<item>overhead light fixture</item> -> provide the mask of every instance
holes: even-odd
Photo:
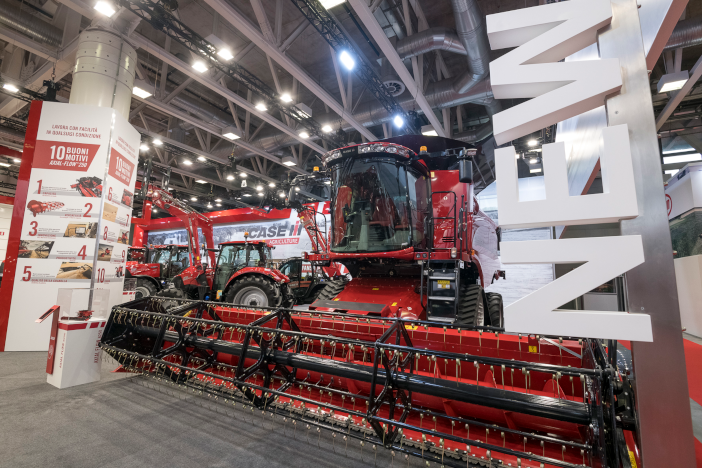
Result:
[[[217,51],[217,55],[223,59],[223,60],[228,61],[234,58],[234,56],[231,51],[227,48],[222,48]]]
[[[404,121],[403,117],[399,115],[397,115],[393,118],[393,122],[394,124],[397,128],[401,128],[403,127],[405,122]]]
[[[541,173],[542,171],[542,169],[540,168],[536,168],[534,169],[530,169],[530,173]]]
[[[280,97],[280,98],[282,101],[287,103],[292,102],[292,98],[289,93],[283,93]]]
[[[432,125],[425,125],[421,127],[421,131],[422,135],[429,136],[438,136],[438,134]]]
[[[279,192],[279,194],[278,194],[280,198],[284,198],[285,197],[285,193],[283,192]]]
[[[208,202],[207,207],[208,208],[212,208],[213,206],[212,204]]]
[[[296,187],[294,188],[295,192],[299,192],[300,190],[300,188],[298,187]]]
[[[343,3],[347,0],[321,0],[320,2],[325,9],[329,10],[329,9],[334,7]]]
[[[263,192],[259,192],[256,194],[260,197],[261,197],[265,194]]]
[[[241,185],[242,188],[246,188],[247,187],[247,183],[246,180],[242,180]]]
[[[267,185],[270,187],[273,188],[277,185],[275,183],[271,182]]]
[[[331,185],[331,181],[330,180],[326,180],[325,179],[324,184],[329,185]]]
[[[234,140],[239,139],[242,137],[243,133],[237,128],[233,126],[225,127],[222,131],[222,136],[230,140]]]
[[[208,160],[203,156],[199,156],[197,159],[197,160],[202,162],[206,162]]]
[[[325,125],[321,127],[322,132],[327,133],[331,132],[333,130],[331,126],[329,125]]]
[[[5,83],[2,88],[12,93],[14,93],[18,92],[19,89],[15,86],[9,83]]]
[[[247,173],[243,172],[241,172],[240,175],[241,178],[245,178],[247,177]]]
[[[185,159],[187,160],[183,160],[183,164],[188,165],[192,165],[192,161]]]
[[[260,102],[255,105],[255,107],[256,109],[262,112],[268,111],[266,105],[262,102]]]
[[[217,198],[216,197],[215,202],[220,203],[222,202],[222,199],[221,198]]]
[[[300,137],[304,139],[310,138],[309,137],[309,133],[306,131],[301,131],[299,134]]]
[[[234,180],[235,176],[234,178],[234,175],[230,174],[228,175],[227,175],[226,179],[230,181],[233,180]]]
[[[252,195],[248,193],[243,194],[244,197],[251,197]]]
[[[535,148],[533,149],[529,150],[532,152],[542,152],[542,148]]]
[[[355,61],[353,57],[345,50],[343,50],[339,55],[339,59],[342,64],[349,70],[353,70],[355,66]]]
[[[197,197],[192,196],[190,200],[194,202],[196,202],[198,200]]]
[[[223,205],[220,203],[216,203],[217,208],[218,207],[221,207]]]
[[[312,116],[312,110],[310,107],[303,103],[298,103],[294,106],[299,116],[304,119],[311,118]]]
[[[671,175],[672,176],[678,173],[679,171],[679,169],[674,169],[670,170],[665,170],[665,174]]]
[[[94,7],[95,10],[109,18],[109,17],[113,16],[116,10],[115,9],[109,2],[100,0],[102,1],[98,1]]]
[[[257,191],[261,191],[263,190],[263,186],[261,185],[257,185],[256,188]]]
[[[21,161],[20,159],[15,158],[14,157],[13,162],[18,164],[22,162]]]
[[[538,143],[538,141],[534,139],[532,139],[527,142],[527,145],[530,147],[536,146]]]
[[[537,164],[538,162],[538,158],[531,158],[529,161],[530,164]]]
[[[197,183],[201,184],[205,184],[208,183],[204,180],[199,179],[194,181]]]
[[[692,147],[687,147],[689,148],[680,149],[664,150],[663,149],[662,154],[671,154],[685,152],[690,152],[694,150]]]
[[[202,60],[197,60],[192,64],[192,68],[201,73],[205,72],[209,69],[205,63],[206,62],[200,61]]]
[[[134,95],[142,99],[145,99],[153,95],[152,94],[152,93],[138,86],[134,86],[132,92]]]
[[[694,154],[681,155],[673,156],[663,156],[663,163],[666,164],[682,163],[689,162],[698,161],[702,160],[702,156],[699,152]]]
[[[152,212],[158,212],[158,209],[156,208],[152,208]]]
[[[689,72],[686,70],[679,72],[663,75],[659,81],[657,85],[657,89],[658,93],[664,93],[672,91],[681,89],[689,79]]]
[[[0,166],[5,167],[10,167],[11,165],[11,164],[3,162],[0,162]]]
[[[292,157],[293,156],[288,155],[284,155],[282,159],[282,164],[289,167],[297,165],[296,164],[296,163]]]
[[[140,144],[140,150],[142,151],[146,151],[150,148],[145,144],[142,144],[141,146]]]

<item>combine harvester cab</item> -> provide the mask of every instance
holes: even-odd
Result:
[[[471,175],[470,152],[456,150],[460,143],[437,138],[433,148],[426,138],[427,155],[399,144],[369,143],[325,154],[325,163],[332,172],[332,238],[328,252],[308,255],[320,265],[343,261],[354,278],[330,299],[318,299],[314,310],[248,306],[184,299],[171,300],[166,311],[162,298],[149,297],[113,308],[100,346],[130,371],[150,376],[174,388],[191,390],[211,401],[284,425],[287,434],[332,433],[336,449],[354,439],[370,455],[384,446],[393,457],[406,453],[443,467],[631,467],[630,453],[636,454],[636,404],[628,370],[617,366],[615,342],[606,347],[597,339],[506,334],[502,327],[485,325],[490,298],[482,295],[482,285],[499,275],[495,252],[468,240],[495,226],[479,213],[469,188],[461,189]],[[456,201],[447,193],[450,186],[433,186],[434,179],[454,181]],[[479,304],[463,307],[467,290],[483,308],[482,323]]]

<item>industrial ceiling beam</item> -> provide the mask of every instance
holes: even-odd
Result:
[[[223,19],[227,21],[252,41],[264,52],[314,94],[320,98],[328,107],[340,116],[370,141],[377,139],[374,135],[358,121],[346,112],[343,106],[339,103],[315,81],[301,67],[274,45],[268,41],[260,31],[248,19],[225,0],[205,0]],[[323,149],[320,153],[324,153]]]
[[[655,125],[656,123],[656,130],[660,130],[660,129],[682,101],[689,93],[702,75],[702,56],[700,56],[694,66],[692,67],[689,78],[682,88],[674,96],[670,98],[668,102],[664,108],[656,118]]]
[[[13,45],[30,52],[40,57],[56,63],[58,52],[57,50],[34,41],[23,35],[18,33],[15,31],[4,26],[0,26],[0,39]]]
[[[384,54],[404,84],[434,128],[439,136],[445,137],[444,131],[433,110],[422,93],[414,79],[404,65],[397,52],[376,20],[365,0],[349,0],[349,3]],[[220,0],[208,0],[211,1],[222,1]]]

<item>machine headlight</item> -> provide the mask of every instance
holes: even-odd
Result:
[[[457,249],[456,247],[452,247],[450,251],[451,258],[457,258]]]

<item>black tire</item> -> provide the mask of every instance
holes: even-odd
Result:
[[[489,321],[489,325],[493,327],[504,327],[503,320],[504,313],[503,300],[501,294],[497,293],[486,293],[488,308],[487,306]]]
[[[482,286],[475,284],[462,284],[460,289],[458,311],[454,325],[471,328],[477,326],[483,326],[485,321],[486,299]]]
[[[261,275],[246,275],[241,278],[236,280],[232,286],[228,289],[225,295],[225,302],[240,305],[275,307],[280,306],[283,300],[282,288]]]
[[[282,308],[292,308],[295,304],[295,297],[287,283],[281,283],[281,289],[283,298],[282,299]]]
[[[331,300],[337,296],[345,287],[348,281],[342,280],[335,280],[327,283],[325,287],[320,291],[316,298],[314,298],[313,302],[319,300]]]
[[[150,281],[142,278],[138,278],[137,280],[136,295],[136,299],[140,299],[142,298],[156,295],[157,291],[157,287]]]

